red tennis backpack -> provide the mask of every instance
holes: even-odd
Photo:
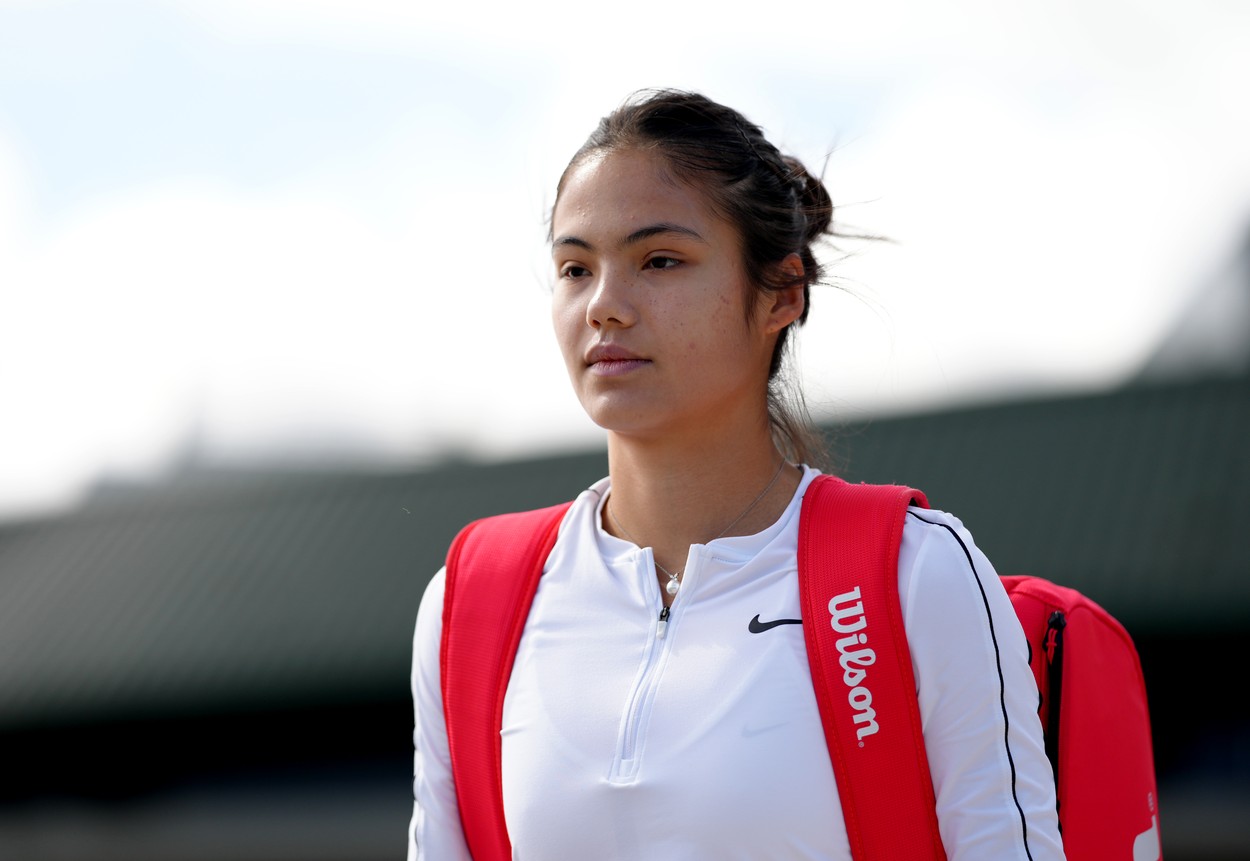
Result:
[[[940,839],[909,654],[898,597],[897,557],[908,505],[928,506],[924,493],[903,486],[854,484],[822,475],[809,484],[801,509],[798,564],[803,618],[825,619],[829,602],[852,593],[865,617],[884,621],[892,635],[876,638],[872,710],[902,718],[881,722],[873,744],[860,747],[854,730],[865,712],[843,682],[835,629],[823,623],[803,626],[813,681],[855,861],[946,858]],[[1047,752],[1055,773],[1060,827],[1068,861],[1161,861],[1155,773],[1145,686],[1138,654],[1124,627],[1103,608],[1079,592],[1033,575],[1001,577],[1028,640]],[[447,560],[440,666],[444,709],[459,810],[468,847],[475,861],[503,861],[512,857],[502,801],[500,730],[504,697],[519,642],[544,565],[570,502],[549,508],[482,519],[467,525],[452,543]]]

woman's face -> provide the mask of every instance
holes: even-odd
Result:
[[[570,171],[552,217],[552,252],[556,278],[553,294],[553,323],[574,390],[592,421],[619,434],[657,437],[691,431],[698,439],[735,419],[760,420],[766,428],[767,368],[777,332],[801,312],[801,291],[797,311],[776,312],[774,301],[753,302],[750,323],[745,310],[750,292],[745,281],[738,230],[711,210],[700,192],[672,178],[660,157],[639,150],[591,154]]]

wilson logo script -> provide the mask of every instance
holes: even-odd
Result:
[[[872,706],[872,694],[865,684],[868,673],[866,668],[876,663],[875,651],[867,647],[868,635],[864,630],[867,626],[859,586],[850,591],[834,597],[828,604],[833,631],[843,635],[835,642],[839,654],[839,663],[843,670],[843,681],[849,689],[848,702],[854,712],[853,723],[857,725],[856,735],[862,746],[864,737],[877,733],[879,729],[876,719],[876,713]]]

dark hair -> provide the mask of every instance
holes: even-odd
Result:
[[[812,247],[832,232],[833,203],[821,180],[811,175],[799,160],[781,153],[757,126],[738,112],[696,93],[662,89],[638,91],[604,119],[571,159],[557,185],[557,203],[570,171],[589,155],[597,151],[631,149],[659,152],[677,179],[703,190],[714,210],[736,227],[741,239],[747,281],[754,291],[750,301],[765,293],[802,284],[805,305],[797,324],[805,323],[810,307],[812,285],[823,280],[823,268]],[[779,333],[770,364],[768,379],[768,413],[775,441],[787,456],[798,462],[824,461],[824,446],[809,420],[800,389],[782,373],[785,354],[793,349],[789,325]],[[793,252],[799,255],[804,269],[800,278],[787,277],[778,265]]]

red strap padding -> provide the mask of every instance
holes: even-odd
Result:
[[[554,545],[560,523],[571,502],[549,508],[488,518],[471,523],[458,534],[448,551],[440,660],[440,679],[452,768],[461,820],[468,848],[475,861],[510,861],[511,848],[505,822],[502,793],[500,732],[504,697],[519,643],[546,559]],[[459,603],[455,597],[461,592],[472,597]]]
[[[832,476],[820,476],[807,487],[801,510],[798,564],[804,633],[814,686],[838,786],[852,854],[856,861],[896,861],[900,859],[946,859],[937,824],[935,797],[924,744],[915,684],[898,595],[898,555],[907,505],[928,506],[923,493],[903,486],[849,484]]]

